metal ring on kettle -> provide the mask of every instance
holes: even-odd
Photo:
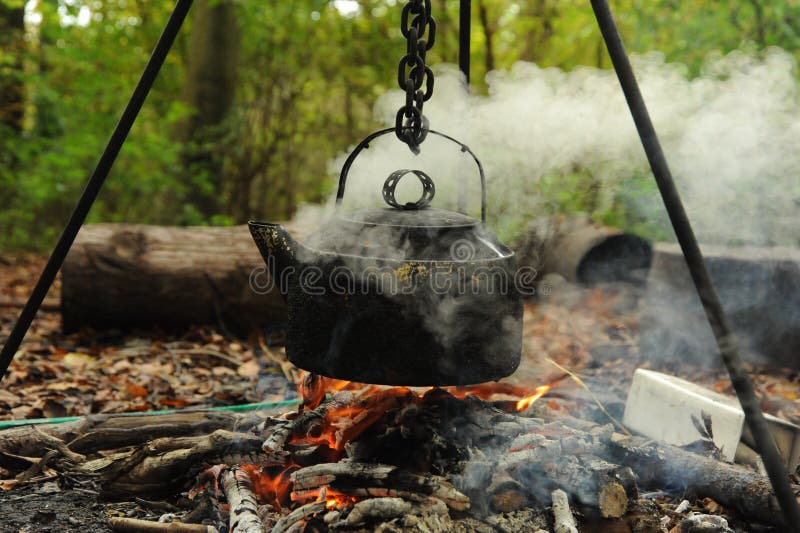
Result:
[[[435,195],[435,186],[433,181],[428,174],[420,170],[401,169],[393,172],[385,181],[382,192],[384,200],[391,206],[396,208],[408,210],[415,210],[422,209],[428,206]],[[408,202],[404,204],[400,204],[395,197],[395,189],[400,180],[409,173],[413,173],[418,177],[423,187],[422,196],[415,202]]]
[[[381,136],[395,133],[395,128],[392,127],[374,132],[361,141],[349,155],[346,160],[340,173],[338,187],[336,197],[336,205],[339,206],[342,202],[345,193],[347,178],[351,167],[355,160],[362,150],[367,149],[372,141]],[[468,154],[472,159],[477,167],[479,175],[481,190],[481,222],[486,223],[486,190],[484,169],[480,161],[474,153],[464,144],[450,136],[433,130],[428,130],[428,134],[433,134],[451,141],[460,147],[461,152]]]

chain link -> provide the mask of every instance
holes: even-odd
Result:
[[[407,40],[407,51],[400,61],[398,68],[398,84],[406,94],[405,104],[399,109],[396,116],[395,131],[398,138],[407,144],[414,153],[419,153],[419,146],[428,134],[428,121],[423,114],[424,102],[431,98],[434,85],[434,74],[425,62],[426,55],[435,42],[436,24],[431,14],[431,0],[410,0],[403,7],[401,21],[401,32]]]

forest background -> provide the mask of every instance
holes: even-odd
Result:
[[[381,123],[374,112],[375,100],[396,86],[396,68],[405,46],[398,26],[401,3],[395,0],[196,0],[192,11],[93,210],[89,221],[171,224],[237,224],[252,218],[286,221],[304,203],[322,203],[333,191],[332,161]],[[172,1],[120,0],[0,0],[0,251],[49,249],[63,226],[133,88],[173,6]],[[661,52],[666,62],[682,62],[687,80],[702,74],[705,57],[745,47],[756,54],[777,45],[796,58],[800,50],[800,1],[619,0],[612,3],[628,49],[634,53]],[[486,72],[509,68],[519,60],[570,71],[581,66],[611,68],[588,1],[582,0],[473,0],[472,92],[487,92]],[[654,226],[612,190],[611,201],[598,203],[592,173],[578,167],[545,178],[546,213],[585,213],[601,221],[665,239],[664,225]],[[437,41],[428,58],[430,64],[458,63],[458,0],[432,0],[438,25]],[[656,195],[650,176],[629,176],[628,188]]]

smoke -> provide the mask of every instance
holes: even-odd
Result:
[[[567,71],[520,62],[508,70],[489,73],[487,96],[468,90],[455,66],[444,65],[437,69],[435,93],[424,109],[432,129],[448,134],[469,146],[482,161],[486,175],[488,225],[507,241],[531,220],[569,207],[569,197],[586,193],[572,188],[571,174],[587,175],[596,183],[597,211],[613,211],[620,201],[635,219],[655,222],[664,237],[672,232],[614,71],[585,67]],[[632,57],[634,68],[666,156],[699,240],[705,245],[796,245],[800,234],[796,215],[800,202],[800,94],[794,57],[773,47],[761,53],[742,50],[708,57],[699,76],[690,80],[686,66],[667,63],[659,52]],[[385,207],[381,194],[384,180],[396,169],[419,169],[428,173],[437,185],[432,207],[462,210],[476,217],[480,212],[480,193],[477,169],[470,157],[449,141],[431,134],[416,156],[391,133],[371,142],[359,155],[348,176],[344,208]],[[400,91],[391,91],[377,99],[375,117],[389,128],[405,97]],[[294,226],[318,228],[331,213],[332,203],[325,206],[306,206],[295,216]],[[675,301],[669,314],[665,308],[651,327],[657,332],[675,330],[670,316],[695,316],[696,306]],[[694,346],[695,358],[715,353],[702,320],[697,320],[691,334],[703,347]],[[418,199],[422,187],[411,174],[396,187],[400,203]],[[450,335],[453,321],[446,305],[439,305],[429,323],[447,329],[441,335]],[[685,357],[686,349],[666,349],[672,343],[661,340],[652,355],[667,359]],[[749,293],[742,296],[749,307],[767,304]],[[349,151],[330,163],[337,176]],[[356,235],[356,240],[375,241],[377,236]],[[727,306],[742,307],[741,299],[731,299]],[[641,191],[643,178],[651,187]],[[675,288],[667,282],[667,293]]]
[[[761,53],[740,51],[708,58],[699,77],[690,80],[684,65],[665,63],[662,54],[654,53],[631,58],[646,101],[690,217],[702,242],[721,244],[795,244],[799,238],[796,212],[800,203],[800,103],[794,58],[776,47]],[[655,218],[667,224],[657,192],[637,197],[627,194],[626,183],[635,176],[649,175],[648,165],[614,72],[584,66],[568,71],[520,62],[507,71],[494,71],[487,76],[488,97],[467,91],[456,68],[444,65],[437,73],[435,94],[424,109],[433,129],[449,134],[473,148],[486,169],[490,223],[504,236],[524,222],[553,210],[552,190],[545,187],[545,178],[562,178],[576,172],[588,172],[598,184],[601,210],[621,195],[643,220]],[[397,168],[420,168],[432,175],[438,190],[433,206],[455,208],[460,193],[470,213],[478,214],[479,200],[477,170],[455,144],[430,136],[418,157],[389,134],[363,151],[349,175],[345,206],[384,205],[380,196],[383,180]],[[392,91],[377,100],[375,116],[389,127],[405,97],[400,91]],[[414,200],[413,175],[405,186],[407,199]],[[344,155],[331,164],[338,172],[344,160]],[[570,194],[567,180],[557,194]]]

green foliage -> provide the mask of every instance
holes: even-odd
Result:
[[[180,129],[193,111],[184,101],[188,67],[192,53],[188,46],[192,23],[190,16],[90,216],[90,221],[122,221],[148,223],[233,224],[254,217],[277,219],[289,217],[301,202],[319,202],[332,191],[328,162],[376,126],[372,110],[375,99],[396,84],[396,65],[404,45],[398,27],[400,0],[360,0],[358,13],[344,13],[327,0],[260,1],[210,0],[235,3],[240,43],[235,101],[226,118],[201,140],[181,141]],[[138,0],[41,0],[28,3],[23,49],[0,38],[0,68],[4,80],[12,80],[25,90],[24,126],[21,131],[2,123],[2,93],[0,104],[0,249],[48,249],[64,224],[144,66],[173,4]],[[686,63],[692,76],[698,74],[704,57],[711,52],[726,52],[750,41],[754,47],[778,46],[800,50],[800,6],[797,2],[732,1],[620,0],[613,5],[630,51],[662,50],[668,60]],[[582,0],[485,0],[473,3],[472,78],[478,91],[486,90],[487,36],[492,38],[495,68],[507,68],[520,59],[568,69],[581,65],[610,67],[588,3]],[[649,175],[624,177],[627,186],[608,196],[584,168],[564,175],[546,177],[540,185],[548,212],[586,212],[606,223],[632,228],[658,238],[664,221],[647,220],[639,206],[656,195]],[[457,62],[458,0],[433,0],[440,31],[428,62]],[[201,151],[212,153],[222,172],[186,166],[186,156]],[[216,199],[213,213],[206,213],[190,200],[198,190]],[[0,7],[19,8],[23,0],[0,0]],[[488,16],[485,27],[476,13],[482,3]]]

